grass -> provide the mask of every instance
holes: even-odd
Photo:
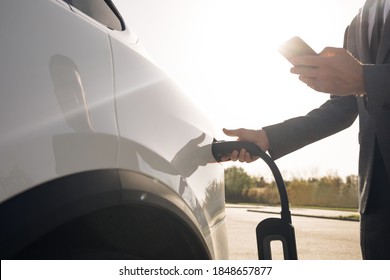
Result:
[[[328,210],[343,211],[347,211],[358,212],[358,208],[347,208],[327,207],[318,206],[298,205],[293,205],[289,204],[290,208],[298,208],[309,209]],[[232,204],[246,206],[278,206],[281,204],[262,204],[246,202],[244,203],[239,203],[227,202],[227,204]]]
[[[358,221],[360,220],[360,216],[357,212],[357,214],[349,215],[329,216],[313,215],[308,214],[304,214],[292,213],[292,216],[311,217],[315,218],[332,219],[342,220],[349,221]],[[324,210],[343,211],[358,212],[358,209],[354,208],[337,208],[329,207],[307,206],[291,206],[292,209],[297,208],[320,210]],[[268,206],[278,207],[279,205],[262,204],[246,203],[231,203],[231,204],[244,207],[252,207],[257,206],[255,207]],[[247,211],[270,213],[274,213],[270,211],[265,211],[257,209],[255,210],[252,209]]]

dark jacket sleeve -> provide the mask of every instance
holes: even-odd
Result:
[[[301,148],[307,145],[331,135],[340,131],[352,125],[356,118],[358,113],[357,102],[355,96],[350,96],[340,97],[332,96],[328,101],[318,108],[310,112],[305,116],[290,119],[278,124],[268,126],[263,128],[266,132],[269,139],[270,147],[269,153],[274,160]]]
[[[390,107],[390,64],[379,64],[375,65],[363,65],[365,83],[367,95],[367,109],[371,115],[372,114],[380,113],[384,111],[389,111]]]

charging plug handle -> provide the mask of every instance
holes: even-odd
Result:
[[[217,141],[212,143],[212,152],[214,157],[218,162],[222,161],[224,157],[228,157],[234,150],[239,151],[244,148],[251,156],[260,157],[269,167],[274,177],[279,193],[281,205],[281,218],[287,222],[291,224],[291,216],[286,188],[281,174],[273,159],[266,153],[262,150],[255,144],[251,142],[245,141]]]

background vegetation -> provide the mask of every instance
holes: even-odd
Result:
[[[354,175],[349,176],[343,179],[336,175],[329,175],[319,178],[311,178],[307,179],[295,178],[285,182],[290,204],[296,206],[309,206],[324,207],[347,208],[358,208],[358,176]],[[237,203],[242,202],[246,202],[264,204],[279,204],[279,194],[276,185],[274,181],[268,182],[262,177],[249,176],[241,167],[231,167],[225,170],[225,184],[226,202]]]

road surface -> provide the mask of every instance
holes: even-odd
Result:
[[[312,217],[292,216],[292,222],[295,229],[296,241],[297,241],[298,259],[303,260],[357,260],[361,259],[361,255],[359,242],[359,222],[317,218]],[[257,259],[257,249],[255,231],[257,224],[262,220],[271,217],[280,217],[280,215],[265,213],[248,211],[248,208],[232,207],[227,206],[226,210],[227,216],[227,223],[230,258],[232,260],[250,260]],[[273,259],[283,259],[283,256],[280,242],[272,242]],[[280,211],[277,207],[276,211]]]

